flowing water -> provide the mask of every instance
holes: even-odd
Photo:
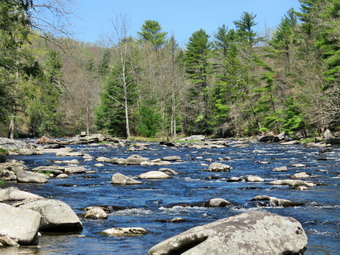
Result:
[[[80,157],[57,157],[53,154],[26,156],[13,156],[13,158],[25,161],[26,165],[30,168],[42,165],[51,165],[53,160],[63,160],[78,159],[81,165],[96,172],[73,175],[66,179],[51,179],[45,184],[27,184],[7,183],[6,186],[16,186],[21,189],[49,198],[59,199],[67,203],[80,215],[85,207],[99,205],[120,206],[126,209],[112,211],[107,219],[99,220],[81,219],[84,227],[81,233],[68,234],[42,233],[38,246],[1,249],[2,254],[120,254],[146,254],[151,247],[159,242],[182,232],[192,227],[251,210],[264,210],[286,216],[291,216],[301,222],[308,237],[308,246],[305,254],[340,254],[340,192],[339,188],[340,166],[340,147],[320,148],[307,148],[302,145],[288,145],[252,143],[246,148],[231,147],[207,149],[195,149],[186,147],[174,148],[161,146],[152,142],[145,151],[127,151],[127,147],[113,148],[106,145],[73,145],[73,149],[89,154],[95,158],[99,156],[126,158],[134,153],[153,159],[174,155],[180,156],[184,161],[174,163],[167,167],[181,173],[164,180],[144,180],[140,185],[116,186],[111,184],[111,176],[116,172],[135,177],[142,173],[161,168],[157,166],[146,166],[114,165],[106,162],[104,167],[95,167],[96,161],[85,161]],[[305,191],[298,191],[285,186],[276,186],[267,184],[272,180],[289,178],[291,174],[303,171],[313,175],[306,180],[322,184]],[[301,206],[291,207],[258,207],[249,200],[258,195],[267,195],[305,203]],[[100,235],[99,232],[112,227],[143,227],[149,232],[145,235],[139,236],[117,237]],[[231,202],[233,206],[218,208],[166,206],[175,203],[183,203],[207,201],[212,198],[223,198]],[[216,173],[206,171],[206,158],[233,166],[231,172]],[[230,176],[257,175],[266,180],[260,183],[238,182],[226,182]],[[288,166],[288,172],[273,172],[272,169],[281,166]],[[186,221],[174,223],[166,221],[180,216]],[[307,164],[307,167],[290,167],[295,163]],[[220,159],[229,156],[232,160],[224,161]],[[269,164],[261,164],[265,160]]]

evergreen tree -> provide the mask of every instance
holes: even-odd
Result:
[[[192,85],[191,89],[189,90],[188,101],[186,106],[185,129],[186,133],[209,133],[209,87],[207,77],[210,71],[210,66],[209,59],[211,47],[211,43],[209,41],[209,36],[202,28],[192,34],[187,45],[187,50],[185,54],[185,60],[186,70],[189,79]]]
[[[165,45],[166,41],[167,32],[161,32],[162,29],[159,23],[159,22],[152,20],[146,20],[142,26],[141,31],[142,32],[138,32],[139,38],[142,42],[149,42],[153,45],[156,50],[161,48]]]
[[[243,13],[240,20],[234,21],[234,23],[235,25],[241,40],[244,41],[248,42],[251,46],[252,45],[256,42],[257,36],[256,31],[255,33],[253,29],[257,24],[255,21],[256,15],[253,14],[248,12],[243,12]]]

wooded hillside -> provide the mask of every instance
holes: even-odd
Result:
[[[73,135],[81,131],[94,132],[104,132],[118,137],[143,136],[149,137],[158,136],[175,138],[178,134],[202,134],[221,137],[232,136],[249,136],[271,131],[277,133],[285,132],[293,136],[317,135],[322,129],[340,130],[340,2],[336,0],[300,0],[301,10],[289,10],[272,34],[261,36],[255,32],[256,14],[247,12],[241,13],[239,19],[234,21],[234,26],[229,28],[222,24],[217,29],[216,34],[210,35],[202,29],[193,32],[185,48],[179,47],[175,38],[163,30],[158,21],[146,20],[135,37],[128,36],[128,27],[125,17],[118,17],[112,25],[112,32],[103,45],[95,45],[76,41],[64,35],[53,34],[58,28],[46,30],[37,20],[35,1],[3,0],[0,4],[0,136],[29,137]]]

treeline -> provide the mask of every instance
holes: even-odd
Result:
[[[289,10],[273,33],[263,38],[255,32],[256,15],[248,12],[242,13],[231,29],[222,24],[214,35],[208,35],[203,29],[193,32],[185,48],[179,47],[174,37],[163,31],[159,22],[151,20],[146,20],[135,38],[128,36],[128,26],[124,17],[118,18],[112,25],[112,35],[107,37],[107,47],[82,43],[69,39],[56,40],[37,30],[31,14],[35,1],[5,1],[1,2],[0,31],[0,110],[0,134],[22,136],[54,136],[71,135],[81,131],[94,132],[104,132],[118,137],[143,136],[175,137],[179,134],[204,134],[214,136],[249,136],[271,131],[276,133],[285,132],[293,136],[315,135],[324,128],[340,130],[340,87],[339,83],[340,43],[340,5],[338,0],[300,0],[301,6],[299,11]]]

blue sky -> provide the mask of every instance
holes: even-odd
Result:
[[[73,36],[77,39],[86,42],[99,42],[103,35],[112,32],[110,21],[123,14],[127,17],[129,28],[128,34],[136,38],[137,34],[145,20],[156,20],[161,24],[163,31],[173,34],[180,45],[185,46],[192,33],[202,28],[212,37],[218,27],[224,24],[230,28],[234,28],[233,21],[238,20],[244,11],[250,12],[257,15],[256,19],[257,23],[256,31],[263,34],[266,27],[274,29],[280,22],[283,16],[290,7],[299,10],[300,5],[298,0],[194,0],[105,0],[74,0],[72,8],[77,18],[71,18]]]

